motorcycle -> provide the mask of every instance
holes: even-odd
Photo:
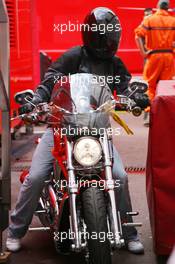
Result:
[[[112,175],[113,156],[112,137],[114,132],[110,125],[110,116],[127,131],[128,134],[134,134],[124,121],[120,118],[115,110],[116,104],[121,109],[132,113],[136,116],[140,115],[142,111],[136,104],[132,98],[133,93],[145,93],[147,89],[147,84],[140,81],[134,81],[130,84],[128,96],[119,95],[114,98],[107,84],[100,83],[100,79],[95,75],[82,73],[71,75],[67,81],[62,84],[60,80],[54,87],[50,103],[41,103],[37,106],[35,106],[33,112],[16,117],[32,123],[45,123],[52,127],[54,139],[54,146],[52,153],[55,159],[52,172],[48,181],[46,181],[40,197],[38,207],[35,213],[39,218],[43,226],[43,229],[50,230],[54,240],[55,247],[57,251],[65,250],[76,252],[83,252],[87,263],[104,264],[111,264],[111,253],[114,249],[122,247],[125,243],[122,232],[122,226],[140,226],[140,223],[122,223],[115,199],[114,189],[121,184],[115,182]],[[30,102],[33,94],[28,90],[16,94],[15,99],[17,103]],[[22,183],[29,172],[21,173],[21,181]],[[127,215],[137,215],[137,212],[127,212]]]

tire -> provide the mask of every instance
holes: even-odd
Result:
[[[107,225],[107,213],[104,194],[103,191],[102,191],[97,188],[96,188],[91,187],[83,191],[82,195],[83,211],[84,220],[87,227],[87,231],[89,235],[88,239],[89,261],[90,264],[110,264],[112,263],[111,258],[111,251],[110,244],[109,240],[105,237],[104,242],[101,242],[99,238],[101,232],[103,234],[107,234],[108,230]],[[91,235],[95,234],[95,232],[98,236],[97,239],[92,239]]]

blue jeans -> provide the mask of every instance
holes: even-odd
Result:
[[[37,147],[34,153],[29,174],[21,186],[16,206],[11,215],[11,222],[8,233],[10,237],[21,238],[25,235],[32,220],[33,215],[38,205],[39,198],[44,185],[44,181],[48,180],[51,172],[53,168],[54,157],[52,155],[51,151],[54,145],[53,136],[53,132],[51,128],[48,128],[42,137],[40,142]],[[121,218],[124,219],[126,218],[126,212],[132,211],[130,197],[128,187],[128,178],[123,166],[121,159],[116,149],[114,147],[114,154],[113,175],[114,179],[118,179],[120,182],[120,188],[116,188],[115,194],[116,196],[118,207],[121,213]],[[133,227],[124,227],[123,230],[124,238],[127,240],[137,240],[137,230]],[[128,221],[132,222],[132,217],[129,217]]]

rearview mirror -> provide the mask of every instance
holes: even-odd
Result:
[[[14,98],[16,102],[17,103],[22,105],[28,102],[29,101],[31,101],[33,97],[34,93],[32,90],[28,89],[29,90],[26,90],[19,92],[15,94]]]

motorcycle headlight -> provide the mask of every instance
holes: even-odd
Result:
[[[91,137],[82,137],[75,143],[74,148],[74,156],[76,160],[80,165],[85,166],[92,166],[98,163],[98,162],[101,158],[102,153],[102,149],[100,143],[95,139]]]

